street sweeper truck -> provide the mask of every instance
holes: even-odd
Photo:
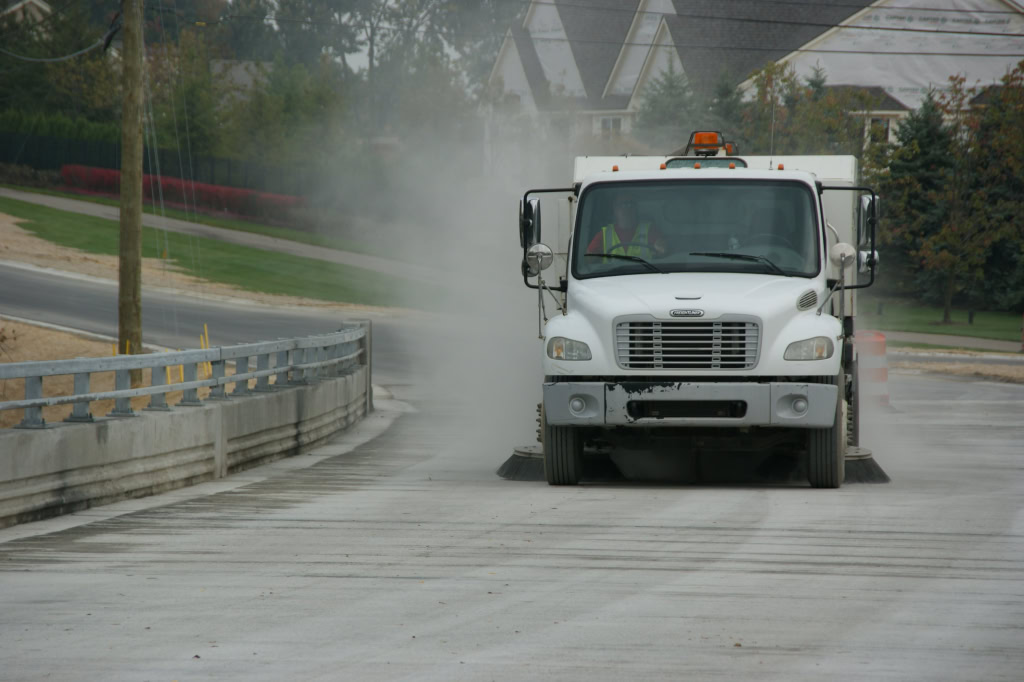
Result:
[[[877,265],[875,237],[879,200],[874,190],[859,184],[857,159],[852,156],[742,156],[717,132],[695,132],[682,153],[665,156],[578,157],[572,183],[558,188],[530,189],[521,199],[519,224],[524,284],[537,292],[544,379],[541,424],[545,477],[553,485],[575,485],[583,476],[585,451],[633,447],[653,439],[684,452],[695,447],[754,453],[785,451],[803,465],[812,487],[837,488],[843,483],[846,452],[858,443],[859,407],[854,334],[858,290],[873,284]]]

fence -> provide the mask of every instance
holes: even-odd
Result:
[[[372,409],[371,376],[371,330],[368,321],[330,334],[188,351],[0,365],[0,379],[25,379],[25,398],[0,403],[0,410],[24,409],[21,428],[0,429],[0,527],[71,512],[128,498],[148,495],[222,477],[267,462],[309,451],[360,420]],[[40,395],[44,378],[63,375],[75,377],[71,394],[46,397]],[[66,424],[46,425],[39,413],[48,405],[70,405],[73,411]],[[113,391],[90,392],[90,379],[103,372],[115,374]],[[94,419],[89,412],[90,403],[97,400],[113,400],[112,418]],[[149,385],[130,386],[132,370],[151,369]],[[148,395],[148,407],[136,413],[132,410],[131,399]],[[182,400],[170,408],[166,393],[182,390]],[[211,390],[202,401],[197,391],[205,387]],[[225,374],[233,363],[235,375]]]
[[[318,177],[315,169],[308,165],[299,167],[272,166],[253,162],[198,155],[192,155],[191,160],[175,150],[146,148],[143,157],[144,173],[176,177],[197,182],[301,196],[305,195]],[[120,145],[112,142],[75,140],[19,133],[0,132],[0,163],[19,164],[42,170],[58,170],[65,165],[80,165],[120,170]]]
[[[0,379],[24,379],[24,399],[0,402],[0,410],[22,409],[26,412],[18,428],[44,428],[46,424],[41,412],[44,406],[73,405],[70,421],[86,422],[94,420],[88,408],[91,401],[115,399],[115,409],[108,416],[132,416],[131,397],[151,395],[147,410],[167,410],[166,393],[183,390],[182,400],[176,405],[186,407],[203,405],[198,396],[198,388],[211,387],[208,399],[218,400],[228,398],[227,384],[235,384],[229,396],[239,396],[310,383],[331,376],[337,376],[357,364],[369,365],[369,322],[360,326],[325,335],[176,352],[4,364],[0,364]],[[43,397],[42,383],[45,376],[74,375],[72,395]],[[92,374],[112,371],[115,375],[115,391],[89,392]],[[151,386],[132,388],[131,371],[151,368]],[[172,384],[170,369],[181,366],[182,381]],[[210,367],[211,378],[199,378],[199,368],[205,365]],[[227,362],[234,363],[234,375],[226,375]],[[255,388],[250,390],[247,383],[256,378]],[[370,392],[367,390],[367,412],[370,406]],[[255,371],[250,368],[251,359],[255,359]],[[275,384],[270,384],[270,376],[276,376]]]

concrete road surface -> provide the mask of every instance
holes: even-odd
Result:
[[[892,372],[889,384],[893,409],[867,415],[862,437],[894,480],[889,485],[851,485],[834,492],[792,485],[738,484],[707,486],[594,484],[571,488],[503,481],[492,473],[508,453],[479,421],[488,397],[478,391],[438,401],[422,388],[398,387],[370,421],[315,456],[303,456],[197,488],[0,531],[0,678],[11,680],[62,679],[158,680],[185,679],[331,680],[348,679],[504,680],[1020,680],[1024,661],[1024,386]]]

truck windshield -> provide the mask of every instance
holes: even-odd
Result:
[[[666,272],[737,272],[812,277],[819,272],[817,222],[811,188],[797,181],[690,180],[599,183],[592,185],[580,196],[572,262],[573,276],[580,278],[648,273],[654,276]],[[615,258],[617,254],[632,258]]]

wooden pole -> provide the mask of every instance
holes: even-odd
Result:
[[[144,57],[142,15],[143,0],[122,0],[124,93],[122,107],[122,145],[120,189],[119,286],[118,304],[119,348],[132,347],[137,353],[142,347],[141,300],[141,238],[143,147],[143,79]],[[142,370],[132,370],[131,385],[141,384]]]

